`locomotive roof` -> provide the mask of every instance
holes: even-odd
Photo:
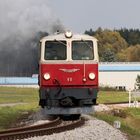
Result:
[[[40,41],[42,42],[44,40],[52,40],[56,39],[57,40],[62,40],[71,39],[80,40],[84,39],[85,40],[93,40],[97,41],[98,40],[94,37],[84,34],[73,34],[71,38],[67,38],[64,33],[59,34],[50,35],[43,37]]]

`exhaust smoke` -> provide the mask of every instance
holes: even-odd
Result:
[[[38,69],[38,48],[39,50],[38,42],[40,38],[56,31],[56,29],[63,33],[64,29],[64,28],[59,19],[56,18],[51,11],[48,4],[48,0],[37,0],[39,1],[31,0],[1,0],[0,3],[0,34],[1,32],[0,39],[0,76],[29,76],[34,73],[37,73]]]

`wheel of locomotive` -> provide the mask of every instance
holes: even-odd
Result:
[[[75,115],[71,115],[72,119],[75,120],[79,119],[81,115],[82,114],[73,114]]]
[[[81,114],[74,114],[70,115],[60,115],[60,118],[67,121],[68,120],[78,120],[80,118]]]
[[[48,115],[45,117],[49,120],[53,120],[57,118],[59,116],[55,115]]]

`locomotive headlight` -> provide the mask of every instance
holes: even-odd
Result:
[[[67,38],[71,38],[72,36],[72,32],[70,31],[66,31],[65,34],[66,39]]]
[[[50,78],[50,74],[49,73],[45,73],[44,75],[44,79],[47,80],[51,79]]]
[[[94,73],[90,73],[89,75],[89,79],[92,80],[94,80],[96,76],[95,75]]]

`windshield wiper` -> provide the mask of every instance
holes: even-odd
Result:
[[[93,48],[89,43],[88,44],[86,40],[81,39],[81,41],[83,41],[89,48],[93,50]]]
[[[54,39],[54,41],[58,42],[63,45],[67,47],[66,44],[59,40]]]

